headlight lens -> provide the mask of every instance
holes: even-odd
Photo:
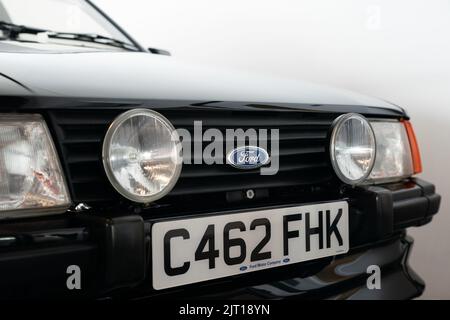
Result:
[[[331,161],[334,169],[338,177],[345,183],[353,185],[363,182],[369,175],[373,167],[375,160],[376,149],[375,136],[370,124],[362,115],[351,113],[342,115],[336,119],[333,125],[333,130],[331,136],[330,147]]]
[[[66,185],[55,149],[46,125],[41,116],[37,115],[0,115],[0,218],[17,217],[63,212],[68,208],[70,201]]]
[[[170,122],[160,114],[154,111],[146,109],[135,109],[124,113],[114,120],[105,137],[103,148],[103,159],[105,170],[110,181],[117,191],[127,198],[135,202],[148,203],[159,199],[168,193],[174,186],[180,174],[182,162],[181,155],[181,144],[174,128]]]
[[[377,146],[377,156],[374,167],[370,175],[369,180],[375,182],[382,182],[406,177],[414,174],[413,164],[408,136],[404,124],[400,122],[394,121],[389,122],[383,121],[373,121],[371,124],[375,134]]]

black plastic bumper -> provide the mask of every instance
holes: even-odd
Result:
[[[151,218],[147,221],[137,215],[114,217],[95,216],[96,214],[36,219],[19,222],[10,221],[0,224],[0,299],[54,297],[58,298],[91,297],[151,298],[190,297],[239,299],[248,298],[291,298],[370,299],[374,298],[405,299],[417,296],[423,291],[424,284],[407,265],[407,258],[412,240],[406,237],[403,228],[421,225],[430,221],[439,208],[440,196],[435,193],[434,186],[418,179],[412,179],[406,182],[381,186],[353,189],[344,194],[350,205],[350,252],[335,259],[329,258],[268,270],[162,291],[153,291],[149,277],[151,262],[149,256]],[[373,264],[380,266],[382,290],[369,290],[366,285],[367,267]],[[81,290],[69,290],[66,283],[69,276],[68,269],[69,265],[78,265],[81,271]]]
[[[294,276],[288,279],[273,281],[264,284],[248,286],[233,290],[221,290],[212,297],[222,299],[345,299],[349,300],[382,299],[410,299],[421,295],[425,287],[423,280],[409,267],[407,260],[413,241],[410,237],[402,235],[372,246],[354,249],[347,255],[333,260],[325,267],[315,274],[307,277]],[[372,265],[380,266],[380,289],[369,289],[367,285],[368,269]],[[207,294],[204,298],[213,298]]]

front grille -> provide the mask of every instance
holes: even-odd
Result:
[[[249,170],[240,170],[227,165],[195,165],[184,164],[180,178],[175,188],[163,199],[166,203],[180,196],[184,197],[204,195],[224,195],[229,192],[251,189],[273,190],[281,188],[294,192],[296,187],[307,186],[318,186],[331,182],[334,176],[328,162],[327,143],[327,133],[333,120],[338,115],[311,112],[281,111],[251,111],[188,108],[184,109],[163,109],[158,111],[168,118],[176,128],[185,128],[192,132],[194,121],[202,121],[203,129],[216,128],[224,132],[228,129],[280,129],[280,166],[277,175],[261,176],[259,169]],[[124,111],[112,109],[91,109],[84,108],[75,110],[51,110],[49,116],[63,160],[74,202],[85,202],[90,203],[123,201],[124,199],[113,189],[105,175],[101,159],[101,152],[103,139],[109,125],[117,115]]]

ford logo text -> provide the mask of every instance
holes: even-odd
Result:
[[[265,149],[259,147],[253,146],[244,146],[231,150],[227,157],[227,162],[234,167],[240,169],[253,169],[258,168],[265,165],[269,163],[270,159],[269,155]]]

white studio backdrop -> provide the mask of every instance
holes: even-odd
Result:
[[[423,298],[450,298],[450,218],[449,213],[450,181],[450,40],[450,0],[339,0],[188,0],[95,0],[95,2],[143,45],[169,50],[176,59],[270,75],[302,79],[335,86],[382,98],[407,108],[419,139],[424,166],[422,177],[435,183],[443,198],[441,211],[431,224],[419,229],[410,229],[409,233],[416,239],[410,262],[428,284]]]

